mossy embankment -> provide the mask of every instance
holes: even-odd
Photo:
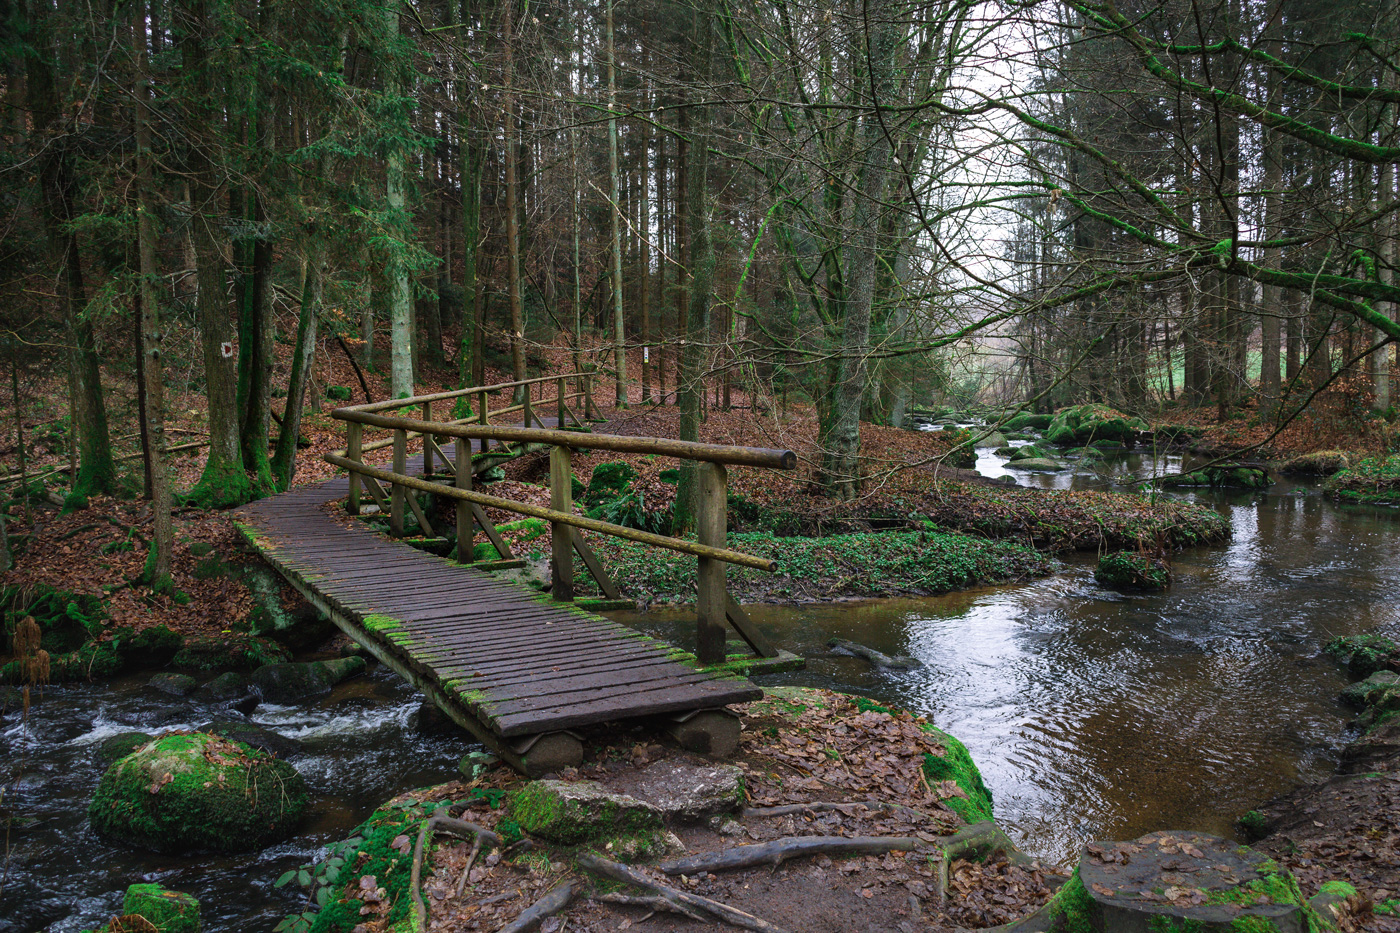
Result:
[[[772,574],[735,566],[727,571],[730,592],[744,602],[817,602],[843,598],[938,594],[979,585],[1022,581],[1049,573],[1055,565],[1041,553],[1022,545],[939,531],[890,531],[820,537],[780,537],[764,532],[730,534],[728,544],[732,549],[778,562],[778,571]],[[610,537],[594,544],[607,569],[631,596],[650,602],[690,602],[694,599],[696,568],[694,560],[677,560],[675,555],[649,546]]]

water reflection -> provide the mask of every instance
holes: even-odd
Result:
[[[1194,492],[1185,496],[1230,514],[1236,534],[1227,546],[1186,551],[1175,559],[1176,584],[1163,595],[1127,596],[1102,590],[1092,581],[1092,556],[1073,556],[1062,573],[1029,585],[990,588],[927,599],[876,601],[810,608],[756,607],[750,612],[775,640],[810,657],[808,671],[767,679],[861,692],[927,714],[967,743],[995,795],[998,816],[1029,851],[1067,861],[1088,838],[1126,838],[1160,828],[1187,828],[1229,835],[1235,817],[1272,795],[1331,773],[1349,714],[1335,699],[1345,680],[1320,648],[1334,635],[1397,627],[1394,606],[1400,591],[1400,516],[1389,510],[1334,506],[1300,483],[1282,482],[1264,493]],[[1134,454],[1064,474],[1014,474],[1021,484],[1050,488],[1120,488],[1181,467],[1181,458]],[[914,655],[927,666],[911,672],[879,672],[857,659],[829,655],[824,646],[830,637],[849,638],[888,653]],[[633,614],[622,617],[658,635],[683,641],[692,631],[687,613]],[[991,473],[1003,460],[983,451],[978,469]]]

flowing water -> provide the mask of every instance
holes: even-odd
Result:
[[[1127,838],[1158,828],[1189,828],[1229,835],[1233,818],[1272,795],[1331,773],[1349,714],[1334,699],[1346,680],[1320,649],[1334,635],[1398,628],[1395,608],[1400,591],[1400,511],[1336,506],[1307,485],[1282,481],[1265,493],[1198,492],[1185,495],[1229,514],[1236,534],[1228,545],[1185,552],[1175,558],[1176,583],[1167,593],[1127,597],[1095,586],[1090,556],[1071,557],[1061,572],[1031,584],[984,588],[935,598],[873,601],[797,608],[755,606],[749,611],[775,641],[810,658],[807,671],[759,679],[856,691],[920,712],[965,741],[994,793],[998,818],[1027,850],[1063,862],[1088,838]],[[385,671],[344,684],[314,706],[257,708],[253,721],[305,743],[305,753],[292,761],[313,789],[313,813],[302,833],[290,842],[252,855],[177,859],[133,852],[98,840],[86,825],[86,805],[101,773],[94,753],[101,739],[122,731],[193,727],[214,718],[211,710],[149,692],[142,679],[50,689],[22,724],[15,715],[0,721],[0,750],[6,767],[0,815],[6,817],[0,933],[83,930],[115,914],[127,884],[153,879],[201,898],[207,931],[270,931],[280,917],[301,907],[297,888],[272,889],[280,873],[314,859],[321,844],[346,836],[377,804],[404,790],[453,778],[457,758],[471,747],[465,736],[418,728],[419,695]],[[1083,489],[1133,487],[1152,473],[1179,470],[1180,459],[1131,455],[1065,474],[1014,474],[1022,485]],[[825,649],[830,637],[842,637],[924,662],[913,672],[887,672]],[[688,613],[616,613],[617,618],[682,644],[694,635]],[[977,467],[986,475],[1006,474],[1003,460],[983,451]]]
[[[752,607],[750,613],[772,639],[809,658],[806,671],[759,679],[859,692],[923,714],[965,742],[994,794],[998,819],[1027,851],[1068,863],[1086,839],[1124,839],[1157,829],[1193,829],[1231,836],[1233,819],[1273,795],[1332,773],[1350,716],[1335,698],[1347,680],[1321,647],[1336,635],[1396,629],[1400,576],[1400,511],[1335,505],[1321,497],[1314,486],[1282,480],[1265,493],[1196,492],[1185,496],[1229,514],[1235,533],[1229,545],[1185,551],[1174,559],[1175,583],[1165,594],[1123,595],[1096,586],[1093,555],[1072,556],[1060,573],[1030,584],[990,587],[932,598],[867,601],[805,607]],[[1181,469],[1181,458],[1132,455],[1070,473],[1014,474],[1021,484],[1055,488],[1136,488],[1146,476]],[[924,667],[906,672],[875,670],[863,660],[831,654],[825,644],[833,636],[860,642],[888,654],[914,656]],[[694,626],[683,613],[626,614],[630,623],[678,642]],[[986,475],[1007,475],[1003,460],[981,450],[977,469]]]
[[[302,833],[289,842],[249,855],[178,858],[142,853],[105,843],[88,828],[85,809],[102,772],[96,752],[101,740],[121,732],[192,728],[229,715],[147,690],[144,678],[102,684],[49,688],[22,723],[16,714],[0,723],[0,749],[8,778],[0,811],[9,827],[4,842],[3,890],[0,894],[0,933],[45,930],[68,933],[94,927],[120,912],[122,893],[131,882],[156,881],[200,899],[205,931],[212,933],[268,933],[285,914],[303,909],[304,895],[296,885],[273,889],[279,874],[314,860],[321,845],[346,837],[376,806],[401,791],[453,779],[458,758],[472,746],[467,737],[419,725],[422,696],[383,669],[341,685],[319,703],[295,707],[261,706],[249,717],[259,725],[303,743],[303,753],[290,760],[307,781],[314,801]]]

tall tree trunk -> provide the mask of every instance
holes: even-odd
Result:
[[[681,108],[682,136],[689,135],[690,141],[685,154],[686,187],[685,200],[689,280],[688,297],[682,321],[677,323],[680,342],[677,378],[677,400],[679,407],[679,431],[681,440],[698,441],[704,390],[701,371],[703,350],[709,330],[710,307],[715,259],[710,233],[708,202],[708,177],[709,107],[699,102],[691,106]],[[699,87],[708,88],[712,68],[713,0],[701,0],[693,6],[692,31],[692,50],[695,80]],[[674,514],[676,531],[689,531],[695,520],[695,498],[698,477],[695,461],[682,461]]]
[[[412,223],[406,212],[406,154],[401,142],[395,141],[390,144],[386,159],[385,175],[386,203],[394,229],[399,232],[401,242],[391,245],[384,259],[387,276],[391,350],[391,398],[407,398],[414,394],[415,376],[413,356],[413,294],[409,270],[403,254],[407,249],[412,232]],[[386,96],[393,97],[402,93],[402,69],[396,60],[386,62],[385,85]],[[392,42],[399,35],[399,14],[396,6],[388,6],[384,11],[386,33]]]
[[[892,100],[896,16],[890,5],[875,0],[868,22],[869,73],[869,111],[863,115],[863,162],[858,195],[852,211],[851,245],[849,249],[848,294],[842,324],[842,336],[833,391],[833,412],[823,425],[827,429],[817,440],[823,456],[822,469],[824,484],[831,496],[852,500],[859,493],[860,409],[864,391],[879,247],[880,218],[892,154],[889,137],[879,117],[879,108]]]
[[[517,142],[519,130],[514,89],[514,2],[505,0],[501,7],[503,23],[504,77],[503,105],[504,115],[505,201],[508,266],[508,291],[511,334],[510,338],[513,378],[517,382],[526,379],[520,245],[518,162]],[[526,387],[516,387],[512,400],[518,404],[523,400]]]
[[[198,321],[200,328],[208,405],[210,442],[205,467],[199,481],[186,497],[188,502],[205,507],[227,507],[244,503],[252,496],[252,486],[244,469],[237,406],[237,369],[234,322],[227,291],[225,262],[221,242],[220,181],[207,139],[193,145],[187,158],[190,194],[191,232],[196,263]],[[211,29],[204,0],[195,0],[184,9],[190,21],[181,38],[184,73],[193,83],[194,97],[212,110],[204,127],[206,133],[217,135],[223,116],[211,105],[215,100],[203,37]]]
[[[273,472],[281,488],[289,488],[295,472],[295,460],[307,387],[314,358],[324,283],[324,245],[318,237],[312,237],[305,248],[305,252],[299,316],[282,424],[272,462]]]
[[[138,83],[135,109],[137,158],[138,218],[139,324],[142,392],[141,405],[148,440],[147,463],[152,505],[152,536],[144,572],[146,582],[155,590],[164,590],[171,585],[171,558],[173,542],[171,485],[168,472],[163,408],[163,363],[161,351],[159,268],[157,258],[159,208],[154,160],[151,151],[150,112],[152,93],[147,67],[144,2],[135,5],[133,37],[136,48]]]
[[[1280,394],[1280,348],[1283,295],[1281,286],[1265,285],[1263,292],[1263,306],[1261,316],[1261,411],[1269,417],[1276,410]],[[1263,134],[1265,240],[1277,240],[1283,234],[1282,213],[1282,135],[1276,130],[1265,128]],[[1279,80],[1275,69],[1265,69],[1266,95],[1270,107],[1276,107],[1279,95]],[[1264,250],[1263,263],[1268,268],[1280,268],[1281,249],[1274,247]],[[1282,42],[1274,34],[1264,42],[1264,51],[1277,57]]]
[[[71,487],[70,503],[85,504],[88,496],[116,492],[116,473],[112,454],[94,330],[86,312],[85,287],[77,236],[69,226],[75,217],[76,184],[67,139],[69,117],[60,111],[52,62],[65,60],[47,26],[43,14],[35,18],[34,52],[26,57],[26,88],[34,136],[45,141],[38,170],[48,247],[57,275],[56,288],[67,333],[70,400],[79,465]]]
[[[607,83],[609,114],[608,127],[611,212],[612,267],[613,287],[614,360],[616,380],[615,405],[619,408],[627,407],[625,324],[624,317],[624,293],[622,271],[622,240],[621,236],[622,214],[618,153],[616,70],[614,35],[613,0],[606,0],[605,26],[607,54]]]

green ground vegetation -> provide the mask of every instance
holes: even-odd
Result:
[[[1400,501],[1400,454],[1370,457],[1357,460],[1328,479],[1324,486],[1325,493],[1338,500],[1369,504],[1394,504]]]
[[[1107,554],[1100,558],[1095,573],[1095,579],[1099,584],[1107,587],[1152,590],[1163,590],[1171,584],[1171,571],[1165,560],[1134,552],[1120,551]]]
[[[1049,573],[1053,564],[1041,553],[1018,544],[992,541],[954,533],[894,531],[810,538],[784,538],[761,532],[729,535],[729,548],[778,562],[776,574],[731,565],[728,572],[731,591],[751,599],[818,599],[839,596],[875,596],[940,593],[976,585],[1025,579]],[[628,593],[657,602],[690,602],[694,598],[696,561],[646,545],[608,537],[594,544],[609,573]]]

